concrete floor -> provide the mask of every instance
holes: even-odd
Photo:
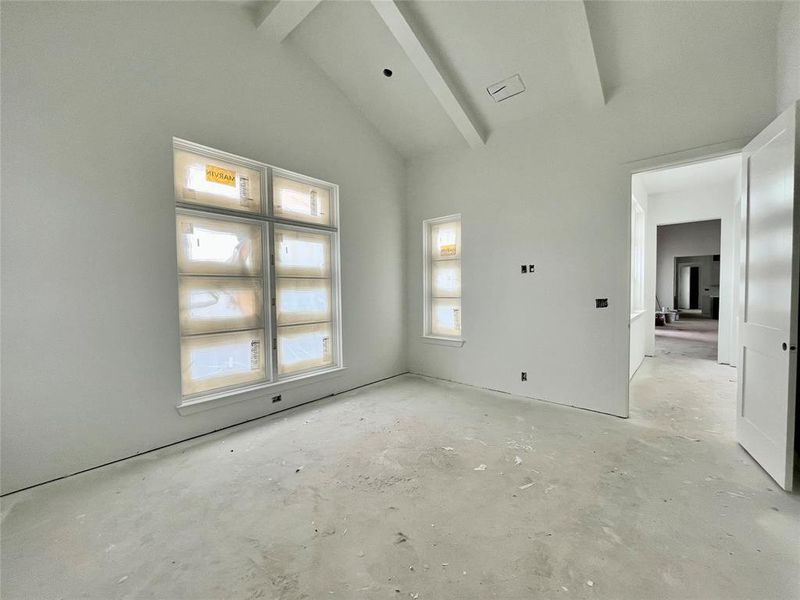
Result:
[[[657,356],[646,360],[632,383],[632,417],[626,420],[414,376],[404,376],[327,401],[3,498],[2,503],[2,598],[232,598],[317,599],[326,598],[513,599],[552,598],[664,599],[799,598],[800,589],[800,497],[784,494],[733,440],[735,370],[686,353],[689,342],[659,336]]]

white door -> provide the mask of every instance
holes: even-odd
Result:
[[[798,268],[800,264],[800,209],[795,205],[799,198],[797,172],[797,103],[772,123],[743,149],[743,193],[741,209],[741,243],[740,338],[737,401],[737,439],[753,458],[786,490],[792,489],[794,429],[798,331]]]

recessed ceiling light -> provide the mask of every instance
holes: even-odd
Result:
[[[384,76],[385,76],[388,78],[392,77],[393,73],[393,71],[392,70],[388,68],[384,68],[383,71]]]
[[[504,80],[487,87],[487,91],[492,98],[497,102],[500,102],[525,91],[526,89],[524,84],[519,74],[516,74]]]

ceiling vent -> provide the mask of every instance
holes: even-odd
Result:
[[[500,102],[525,91],[526,88],[519,74],[516,74],[504,80],[489,86],[486,90],[489,94],[496,102]]]

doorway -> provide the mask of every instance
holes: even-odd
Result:
[[[632,192],[643,213],[644,241],[638,248],[632,242],[632,266],[637,250],[642,256],[637,262],[644,265],[641,285],[645,311],[631,314],[631,364],[630,413],[632,418],[674,418],[673,424],[689,437],[696,436],[698,424],[731,440],[735,439],[736,396],[735,347],[736,314],[735,285],[737,203],[739,198],[741,155],[735,154],[721,158],[637,174],[632,177]],[[632,268],[631,277],[632,298],[637,275]]]

